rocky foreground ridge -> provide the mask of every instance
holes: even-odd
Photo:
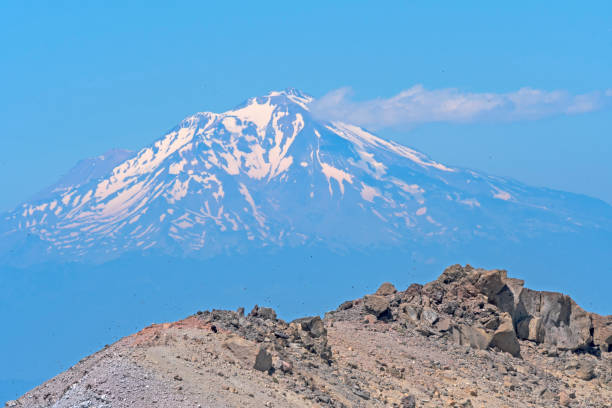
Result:
[[[524,281],[507,277],[506,271],[477,269],[455,265],[446,269],[438,279],[425,285],[414,284],[400,292],[391,283],[384,283],[374,294],[343,303],[323,319],[317,316],[298,319],[289,323],[278,319],[273,309],[255,306],[247,316],[242,308],[236,311],[217,310],[200,312],[179,322],[150,326],[86,358],[70,369],[29,392],[19,399],[7,403],[8,407],[295,407],[542,407],[612,407],[612,316],[602,316],[584,311],[569,297],[559,293],[535,291],[524,287]]]

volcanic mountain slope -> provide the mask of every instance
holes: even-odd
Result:
[[[612,208],[600,201],[581,196],[522,185],[513,181],[441,164],[412,149],[384,139],[351,124],[323,121],[312,115],[309,108],[314,99],[296,90],[291,89],[251,99],[234,109],[220,114],[205,112],[188,117],[158,141],[135,153],[115,150],[106,160],[83,161],[60,182],[2,218],[0,225],[0,261],[13,260],[21,265],[29,260],[105,261],[127,253],[149,253],[201,257],[265,247],[278,248],[321,243],[331,248],[407,247],[412,243],[432,242],[450,245],[473,240],[519,242],[534,236],[568,232],[599,231],[612,235]]]
[[[534,291],[523,287],[523,281],[507,277],[504,270],[485,270],[455,265],[446,269],[438,279],[423,286],[414,284],[399,293],[391,283],[384,283],[375,294],[343,303],[323,319],[317,316],[298,319],[290,323],[278,319],[273,309],[256,307],[246,317],[242,308],[235,312],[219,310],[201,312],[176,323],[153,325],[102,350],[16,400],[7,402],[8,407],[307,407],[539,407],[544,406],[583,407],[608,407],[612,405],[612,316],[601,316],[585,312],[568,297],[558,293]]]

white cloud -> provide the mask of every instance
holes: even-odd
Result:
[[[311,109],[315,115],[328,120],[340,120],[372,128],[400,127],[429,122],[471,122],[485,120],[504,121],[531,120],[554,115],[568,115],[589,112],[602,108],[612,95],[612,90],[574,95],[564,91],[547,91],[529,88],[524,88],[508,93],[476,93],[462,92],[453,88],[429,90],[420,85],[416,85],[389,98],[380,98],[364,101],[351,100],[351,88],[343,88],[332,91],[312,103]]]

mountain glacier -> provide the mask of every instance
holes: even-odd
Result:
[[[417,151],[350,124],[322,120],[310,113],[311,97],[293,88],[250,99],[243,104],[224,113],[201,112],[189,117],[157,141],[137,152],[115,151],[95,159],[82,162],[61,181],[4,216],[0,225],[0,257],[10,263],[59,259],[102,262],[129,253],[149,253],[200,258],[258,249],[321,245],[341,251],[346,249],[389,248],[409,249],[424,244],[449,246],[473,241],[518,242],[550,234],[586,231],[612,232],[612,207],[596,199],[547,189],[530,187],[515,181],[441,164]]]

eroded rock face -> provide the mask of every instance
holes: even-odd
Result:
[[[612,348],[612,318],[600,316],[583,311],[569,296],[558,293],[537,291],[525,288],[523,280],[508,277],[505,270],[490,270],[476,269],[469,266],[453,265],[445,270],[438,279],[423,286],[414,284],[405,291],[396,292],[391,284],[384,283],[375,294],[363,298],[364,313],[375,316],[379,320],[400,320],[423,328],[433,327],[442,333],[446,333],[459,344],[465,344],[478,349],[496,348],[519,358],[520,354],[519,339],[550,345],[560,350],[600,350],[606,352]]]
[[[607,352],[612,352],[612,315],[602,316],[591,314],[591,318],[593,326],[593,340],[594,344],[598,345],[602,351]]]

